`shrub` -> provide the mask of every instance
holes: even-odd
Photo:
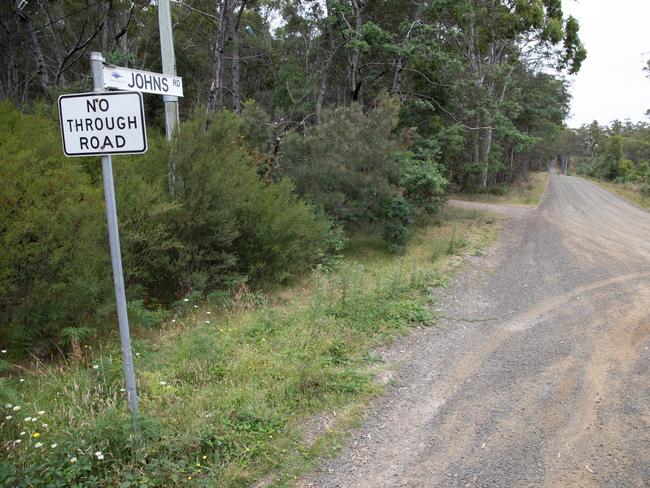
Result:
[[[646,197],[650,197],[650,179],[647,179],[640,187],[640,192],[642,196]]]
[[[401,184],[404,189],[404,196],[410,203],[423,208],[430,214],[434,214],[440,211],[444,202],[448,182],[444,177],[436,161],[438,152],[423,149],[412,152],[405,152],[400,156],[401,172]]]
[[[242,119],[224,112],[206,129],[205,118],[199,117],[185,124],[172,147],[156,133],[150,133],[150,146],[147,155],[115,157],[114,171],[125,278],[134,324],[149,327],[156,325],[164,314],[159,305],[168,303],[192,290],[204,290],[250,281],[281,282],[312,265],[328,251],[331,223],[295,195],[290,181],[262,182],[255,171],[251,145],[242,135]],[[7,104],[0,106],[0,150],[4,156],[0,171],[0,254],[0,343],[40,352],[37,346],[62,342],[78,356],[80,337],[99,332],[115,311],[99,163],[96,158],[71,159],[63,157],[56,121],[44,111],[26,116]],[[167,163],[172,156],[176,165],[176,200],[167,195]]]
[[[282,174],[294,179],[298,192],[321,206],[338,222],[349,228],[355,228],[365,223],[381,220],[383,216],[380,206],[383,197],[400,195],[399,180],[400,170],[397,158],[398,144],[393,132],[398,121],[399,102],[385,95],[380,96],[375,107],[365,115],[358,104],[323,112],[321,124],[307,129],[304,135],[294,134],[287,136],[280,150],[279,163]]]
[[[45,114],[24,115],[6,103],[0,106],[0,152],[3,156],[0,173],[0,254],[0,341],[24,348],[33,348],[43,339],[56,336],[61,328],[95,325],[106,316],[112,288],[101,189],[95,187],[76,159],[65,158],[60,149],[60,140],[54,119]]]
[[[231,113],[225,112],[217,115],[207,129],[204,117],[197,117],[181,127],[180,135],[173,148],[177,171],[177,193],[180,205],[175,218],[176,233],[183,241],[184,247],[181,259],[183,273],[189,287],[193,286],[192,277],[201,274],[204,288],[214,288],[241,281],[242,277],[251,280],[282,281],[314,263],[327,245],[329,222],[296,196],[290,182],[265,183],[257,176],[252,159],[241,138],[241,120]]]

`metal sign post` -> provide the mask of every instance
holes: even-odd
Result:
[[[138,403],[132,351],[130,337],[121,257],[117,216],[111,155],[102,155],[101,157],[109,240],[115,290],[121,345],[125,374],[125,380],[128,402],[133,417],[134,425],[137,425],[137,417]],[[104,92],[103,71],[103,55],[98,52],[91,52],[91,66],[93,78],[93,92]]]

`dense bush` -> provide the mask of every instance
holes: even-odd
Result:
[[[404,143],[395,135],[399,120],[399,100],[382,94],[373,109],[366,113],[356,104],[323,113],[321,125],[307,129],[305,133],[287,136],[280,151],[280,171],[294,179],[299,192],[318,204],[339,223],[352,230],[369,225],[379,225],[384,238],[392,249],[402,248],[408,236],[407,230],[415,207],[421,207],[432,213],[439,211],[443,202],[447,183],[440,171],[437,162],[441,152],[434,142],[421,143],[412,151],[403,151]]]
[[[127,295],[135,308],[146,314],[146,307],[163,305],[192,290],[206,290],[243,282],[281,282],[314,264],[327,250],[330,234],[330,222],[297,197],[290,181],[264,182],[257,175],[250,144],[242,138],[243,120],[231,113],[222,113],[208,127],[201,116],[183,125],[178,139],[172,148],[152,130],[149,136],[149,152],[142,156],[114,157],[116,192]],[[34,351],[40,345],[58,343],[75,348],[95,331],[100,331],[115,313],[103,201],[100,164],[97,158],[70,159],[63,156],[56,122],[50,113],[23,114],[7,104],[0,106],[0,200],[0,343]],[[170,198],[167,191],[167,165],[171,156],[176,164],[176,198]]]
[[[44,113],[26,116],[7,104],[1,104],[0,109],[0,202],[0,322],[0,341],[25,347],[37,346],[37,339],[54,336],[64,327],[93,326],[107,314],[107,298],[111,296],[110,262],[107,251],[101,188],[96,187],[76,159],[65,158],[60,149],[60,139],[52,118]]]
[[[397,100],[384,96],[379,99],[375,108],[364,114],[360,106],[355,104],[324,112],[321,125],[309,128],[304,134],[294,134],[286,137],[280,152],[280,167],[283,174],[290,176],[295,180],[298,191],[323,207],[334,219],[350,228],[381,219],[381,205],[383,197],[400,195],[399,180],[400,170],[397,158],[398,143],[393,131],[398,121],[399,104]]]
[[[401,184],[404,189],[404,197],[414,205],[424,208],[429,214],[434,214],[440,211],[445,199],[448,182],[444,176],[437,161],[441,152],[433,141],[427,141],[414,151],[401,154],[400,162],[401,168]]]
[[[200,117],[183,125],[173,152],[177,170],[177,193],[181,205],[176,220],[177,232],[184,239],[183,266],[185,275],[204,285],[210,287],[221,286],[233,280],[249,280],[282,281],[311,264],[321,255],[327,245],[330,223],[322,216],[318,216],[312,208],[297,198],[289,181],[283,180],[276,183],[265,183],[257,176],[252,157],[241,140],[241,120],[230,113],[225,112],[218,115],[206,130],[205,120]]]

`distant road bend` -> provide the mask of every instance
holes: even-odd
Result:
[[[650,487],[650,215],[593,184],[580,178],[552,175],[543,202],[535,209],[487,206],[510,215],[497,245],[483,257],[471,259],[474,263],[440,294],[440,311],[445,317],[434,327],[413,334],[384,351],[385,360],[396,363],[395,385],[372,407],[367,419],[338,457],[322,466],[301,486],[326,487],[501,487]]]

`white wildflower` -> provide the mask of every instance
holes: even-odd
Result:
[[[22,442],[22,441],[21,439],[17,439],[13,442],[16,444],[18,444]]]
[[[17,405],[15,406],[14,406],[12,410],[14,411],[18,411],[22,408],[21,407]]]
[[[12,408],[12,404],[8,403],[6,403],[5,406],[5,408],[10,409]]]
[[[185,297],[184,302],[188,302],[189,300],[190,299],[186,298]]]
[[[102,452],[101,451],[97,451],[96,453],[95,451],[95,455],[99,461],[104,459],[104,456]]]
[[[57,447],[58,445],[57,443],[53,443],[52,445],[51,443],[51,448],[53,448],[53,449]]]
[[[25,381],[26,380],[22,378],[18,381],[20,382],[21,382],[21,383]]]
[[[6,349],[2,349],[0,352],[3,354],[6,354],[7,352],[7,350]]]
[[[70,464],[71,463],[75,463],[77,462],[77,458],[75,457],[73,457],[69,459]]]
[[[23,436],[27,433],[25,431],[21,431],[19,435],[22,436]]]
[[[25,422],[30,422],[32,419],[32,417],[25,417]]]
[[[43,443],[42,442],[38,442],[34,444],[34,448],[39,448],[43,446]]]
[[[160,381],[160,385],[164,385],[163,386],[167,384],[165,381]]]
[[[48,424],[44,423],[42,425],[43,428],[47,428],[48,426]]]
[[[99,365],[93,365],[93,369],[99,369]]]
[[[7,415],[5,418],[5,420],[11,420],[12,418],[12,416],[11,415]]]
[[[41,416],[45,414],[45,411],[41,410],[42,411],[38,411],[37,413],[40,417]]]

